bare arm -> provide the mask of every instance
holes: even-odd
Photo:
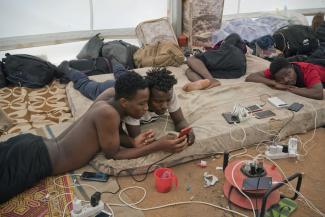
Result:
[[[179,131],[184,128],[188,127],[189,125],[183,115],[181,108],[180,108],[174,112],[171,112],[170,115],[171,119],[172,119],[174,124],[177,131]]]
[[[294,87],[289,87],[288,91],[289,91],[295,94],[309,98],[318,100],[322,100],[323,98],[323,87],[321,83],[317,83],[319,84],[316,84],[310,88],[302,88]]]
[[[96,113],[95,120],[95,126],[97,131],[97,135],[100,147],[102,151],[107,159],[113,158],[120,149],[120,142],[119,131],[120,119],[118,114],[112,107],[99,105],[99,108],[94,111]],[[104,120],[110,120],[108,121],[102,121]]]
[[[274,87],[277,83],[276,81],[266,78],[263,72],[255,72],[257,73],[253,73],[247,76],[245,80],[247,82],[263,83],[271,87]]]
[[[184,116],[182,112],[181,108],[180,108],[174,112],[170,113],[171,119],[173,120],[176,130],[179,131],[184,128],[189,127],[189,125]],[[191,145],[193,144],[195,140],[195,136],[193,130],[191,130],[190,134],[189,132],[188,141],[189,145]]]
[[[114,159],[129,159],[136,158],[147,155],[154,152],[160,151],[175,152],[179,152],[185,149],[187,146],[186,136],[182,136],[184,137],[173,139],[165,137],[157,141],[155,141],[145,146],[143,146],[136,148],[122,148],[115,154]]]

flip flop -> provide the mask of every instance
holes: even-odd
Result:
[[[288,198],[284,198],[280,200],[278,204],[275,204],[270,207],[267,212],[265,216],[268,217],[288,217],[293,212],[297,209],[297,203],[292,200]]]

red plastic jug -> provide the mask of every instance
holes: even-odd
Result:
[[[174,174],[171,168],[159,168],[154,171],[155,181],[155,186],[157,191],[163,193],[169,192],[171,190],[173,183],[174,182],[177,188],[178,184],[178,180],[176,176]]]

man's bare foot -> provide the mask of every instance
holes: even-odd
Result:
[[[220,81],[213,79],[209,80],[210,81],[210,85],[205,89],[210,89],[221,85]]]
[[[199,80],[185,84],[182,89],[187,92],[193,91],[196,90],[200,90],[208,88],[211,84],[211,81],[208,79],[201,79],[203,80]]]

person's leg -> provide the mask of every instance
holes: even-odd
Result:
[[[189,80],[193,82],[196,81],[203,79],[203,77],[202,77],[198,74],[191,70],[193,69],[189,68],[185,71],[185,74]]]
[[[116,60],[113,57],[111,60],[113,72],[115,79],[116,79],[123,74],[128,72],[124,66]]]
[[[69,67],[69,64],[66,60],[64,63],[63,61],[59,67],[60,71],[63,72],[65,77],[66,77],[74,83],[74,88],[81,92],[83,95],[92,100],[95,100],[97,96],[101,94],[102,92],[111,87],[114,87],[116,81],[112,80],[108,80],[104,82],[97,82],[89,79],[87,75],[80,71]]]
[[[199,76],[203,78],[201,79],[206,79],[210,80],[210,87],[220,86],[220,82],[214,78],[213,77],[208,70],[204,63],[199,59],[193,56],[189,58],[188,57],[187,63],[188,65],[192,70],[195,73]]]
[[[0,193],[1,191],[0,203],[6,202],[16,195],[35,185],[37,183],[42,179],[52,174],[52,166],[47,148],[42,138],[42,137],[31,134],[22,134],[11,138],[6,141],[0,143]]]
[[[200,90],[212,88],[210,86],[210,80],[206,79],[202,79],[200,80],[199,80],[185,84],[182,88],[184,91],[188,92],[196,90]]]

